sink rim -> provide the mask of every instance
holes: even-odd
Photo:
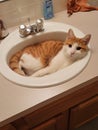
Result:
[[[65,68],[58,71],[54,73],[41,77],[25,77],[18,74],[12,71],[9,67],[6,61],[7,60],[6,57],[8,56],[6,56],[11,48],[20,43],[26,41],[24,40],[28,40],[32,39],[32,36],[29,36],[25,38],[20,38],[18,32],[18,30],[15,30],[14,32],[10,34],[7,38],[2,41],[0,47],[1,57],[0,68],[0,73],[7,79],[16,84],[28,87],[37,87],[35,88],[47,87],[51,86],[58,85],[67,81],[70,80],[77,75],[85,68],[89,61],[91,55],[91,51],[89,51],[85,58],[82,59]],[[72,28],[77,36],[79,37],[83,37],[84,35],[84,33],[80,31],[80,30],[76,28],[71,25],[63,24],[64,23],[50,22],[45,22],[45,31],[41,33],[35,35],[39,36],[40,34],[43,35],[46,33],[49,33],[57,31],[60,32],[68,32],[69,29]],[[75,70],[74,66],[75,67],[76,65],[77,69]],[[1,51],[1,50],[6,50],[5,52]],[[80,65],[82,64],[82,66],[80,69]],[[54,26],[55,24],[55,28]],[[10,47],[9,45],[10,43]],[[15,42],[16,41],[18,42]],[[70,71],[71,70],[73,71]]]

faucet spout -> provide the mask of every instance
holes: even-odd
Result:
[[[20,25],[19,27],[19,31],[20,37],[26,37],[26,36],[38,33],[44,31],[43,24],[44,24],[43,19],[37,19],[39,20],[35,20],[37,21],[33,24],[31,26],[29,21],[29,26],[24,25]]]

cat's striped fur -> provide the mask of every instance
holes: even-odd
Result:
[[[67,34],[66,39],[63,43],[63,41],[58,41],[52,40],[46,41],[36,44],[31,45],[26,47],[18,52],[12,56],[9,62],[9,65],[12,70],[19,74],[24,75],[41,76],[52,73],[62,68],[67,66],[77,60],[80,59],[86,55],[89,49],[87,45],[90,39],[91,35],[89,35],[89,34],[82,38],[77,38],[74,34],[72,30],[70,29]]]

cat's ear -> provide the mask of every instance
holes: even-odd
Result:
[[[87,45],[89,42],[91,38],[91,34],[88,34],[83,38],[82,39],[85,45]]]
[[[66,39],[71,39],[75,38],[75,37],[74,33],[72,29],[69,29],[69,30],[66,36]]]

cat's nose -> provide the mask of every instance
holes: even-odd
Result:
[[[71,52],[71,56],[75,54],[75,52]]]

